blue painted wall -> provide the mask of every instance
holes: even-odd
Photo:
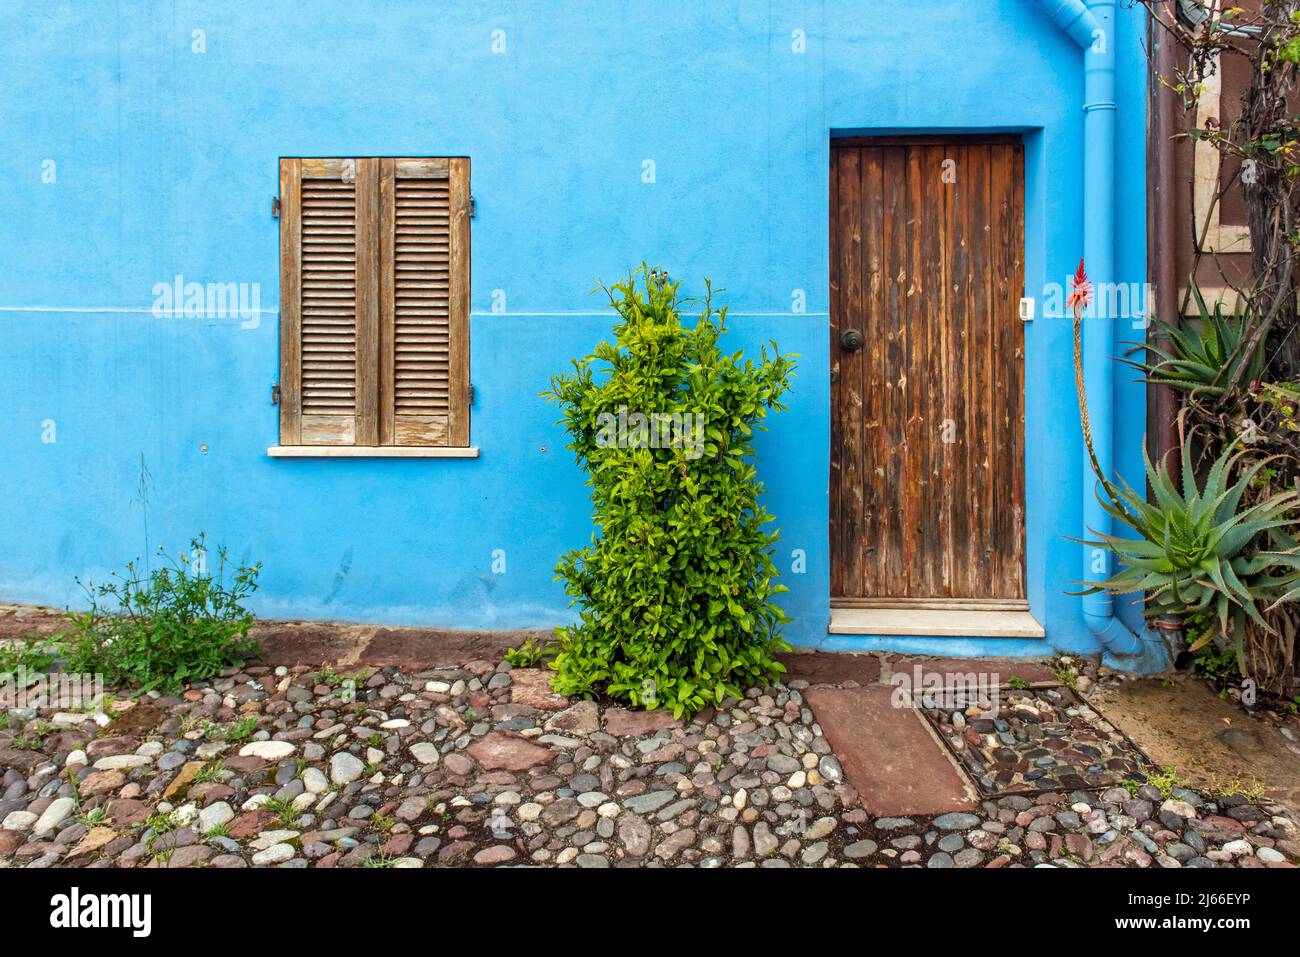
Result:
[[[0,471],[6,491],[0,528],[0,600],[79,604],[74,575],[101,577],[150,545],[181,549],[196,530],[265,565],[259,614],[476,628],[546,626],[570,616],[552,571],[557,555],[590,537],[586,492],[549,407],[538,398],[550,377],[609,330],[609,318],[590,288],[648,257],[698,290],[705,275],[724,288],[738,345],[771,339],[802,357],[791,408],[759,443],[769,506],[782,530],[777,566],[788,572],[794,548],[807,553],[807,572],[787,575],[788,638],[805,646],[824,642],[828,615],[828,152],[833,131],[1021,130],[1026,147],[1026,286],[1031,296],[1070,273],[1081,251],[1082,55],[1029,0],[939,0],[903,5],[827,0],[798,3],[389,2],[373,9],[347,0],[314,0],[308,17],[291,4],[242,1],[96,4],[31,1],[0,10],[0,115],[3,119],[0,303]],[[469,155],[478,214],[472,225],[472,439],[479,460],[270,460],[264,450],[276,442],[278,224],[270,215],[280,155]],[[1067,319],[1040,317],[1026,328],[1028,595],[1054,649],[1096,650],[1066,589],[1078,571],[1080,451]],[[1118,280],[1145,280],[1145,88],[1141,14],[1119,9]],[[155,319],[153,286],[182,274],[187,281],[260,283],[261,314],[252,320]],[[1119,383],[1119,468],[1137,477],[1145,404],[1140,386]],[[1042,654],[1035,641],[875,639],[870,646],[950,653]],[[655,160],[656,182],[642,183],[643,160]],[[491,570],[496,549],[505,550],[506,574]],[[806,313],[792,312],[797,289],[806,296]]]

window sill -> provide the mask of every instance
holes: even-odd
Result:
[[[267,456],[274,458],[477,458],[480,453],[477,447],[390,446],[375,447],[370,446],[272,446],[267,449]]]

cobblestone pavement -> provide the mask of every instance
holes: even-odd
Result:
[[[483,660],[407,673],[391,666],[350,676],[303,667],[248,667],[172,698],[147,696],[108,715],[12,709],[0,723],[0,867],[376,867],[481,866],[1000,867],[1004,866],[1285,867],[1300,854],[1300,833],[1278,806],[1252,804],[1240,796],[1211,799],[1177,788],[1165,794],[1152,785],[1006,797],[933,818],[877,818],[864,811],[803,696],[804,679],[760,690],[682,723],[665,716],[564,700],[550,693],[544,672]]]

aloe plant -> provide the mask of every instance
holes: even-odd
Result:
[[[1124,358],[1120,360],[1144,373],[1144,382],[1165,385],[1196,396],[1218,398],[1233,387],[1245,389],[1262,375],[1265,359],[1262,342],[1248,353],[1242,351],[1242,344],[1250,328],[1248,307],[1239,302],[1232,315],[1226,315],[1221,302],[1209,309],[1197,285],[1192,281],[1190,290],[1198,312],[1198,326],[1176,326],[1157,319],[1157,329],[1171,341],[1168,351],[1149,343],[1136,344],[1149,354],[1145,360]]]
[[[1288,533],[1300,495],[1292,490],[1241,509],[1244,492],[1268,459],[1257,461],[1231,482],[1230,477],[1243,453],[1230,447],[1217,458],[1200,487],[1194,473],[1189,443],[1183,443],[1180,490],[1165,463],[1156,468],[1144,454],[1146,470],[1154,501],[1149,502],[1121,480],[1118,485],[1104,480],[1097,496],[1109,514],[1138,533],[1136,539],[1098,533],[1088,544],[1103,547],[1116,554],[1124,567],[1104,582],[1087,582],[1083,595],[1105,591],[1114,594],[1148,593],[1144,614],[1148,617],[1210,613],[1219,621],[1219,633],[1240,645],[1248,618],[1269,633],[1273,630],[1261,613],[1300,596],[1300,545]],[[1194,652],[1216,636],[1212,629],[1190,646]]]

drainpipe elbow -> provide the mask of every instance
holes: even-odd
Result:
[[[1038,0],[1039,4],[1060,29],[1068,35],[1082,48],[1086,50],[1093,45],[1096,33],[1102,27],[1083,0]]]
[[[1108,653],[1117,656],[1136,656],[1144,650],[1144,645],[1141,639],[1129,629],[1112,613],[1099,613],[1085,609],[1084,616],[1087,626]]]

